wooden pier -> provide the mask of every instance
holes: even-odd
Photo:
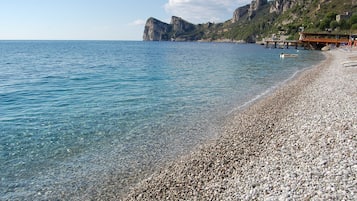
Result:
[[[278,48],[278,44],[279,46],[279,48],[284,48],[289,49],[289,46],[294,46],[296,50],[298,47],[299,41],[297,40],[265,40],[265,45],[268,49],[270,43],[271,44],[272,44],[274,48]]]

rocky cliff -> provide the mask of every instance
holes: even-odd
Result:
[[[299,4],[300,3],[299,0],[277,0],[273,2],[272,3],[270,9],[270,13],[275,13],[280,14],[285,12],[295,6]]]
[[[172,29],[172,26],[168,24],[154,18],[149,18],[146,23],[144,31],[143,40],[148,41],[154,41],[169,40],[170,38],[169,32],[170,33]]]
[[[148,41],[185,41],[208,40],[210,41],[215,40],[226,40],[226,37],[218,37],[223,34],[229,32],[230,28],[225,28],[222,23],[217,24],[211,23],[201,24],[195,25],[186,21],[179,17],[173,16],[169,25],[166,23],[154,18],[149,18],[146,23],[143,38],[143,40]],[[248,20],[252,20],[258,11],[259,12],[263,6],[268,4],[268,0],[252,0],[251,4],[240,7],[236,9],[230,22],[234,24],[240,21]],[[249,41],[253,41],[250,38]]]
[[[243,6],[236,9],[233,14],[232,23],[235,23],[242,19],[242,17],[247,15],[249,11],[250,7],[250,5],[245,5],[247,6]]]
[[[143,38],[144,40],[155,41],[195,41],[199,40],[210,41],[237,41],[254,42],[265,37],[271,37],[272,34],[277,35],[285,35],[289,36],[293,39],[297,34],[299,27],[304,26],[305,31],[320,32],[333,25],[336,30],[349,30],[354,27],[357,33],[357,21],[345,21],[339,24],[334,21],[334,16],[341,13],[350,12],[357,12],[357,7],[356,0],[268,0],[252,0],[250,4],[238,8],[234,11],[232,19],[222,23],[209,23],[196,25],[188,22],[178,17],[172,17],[170,24],[162,22],[153,18],[149,18],[146,23]]]
[[[195,34],[195,33],[199,27],[198,25],[195,25],[186,21],[181,18],[174,16],[173,16],[171,20],[170,24],[168,24],[157,19],[153,18],[149,18],[146,23],[144,31],[143,40],[150,41],[167,41],[171,40],[178,41],[187,41],[198,40],[201,38]]]
[[[173,31],[174,37],[174,39],[176,35],[178,36],[182,34],[183,33],[193,31],[196,29],[196,25],[193,24],[186,21],[181,18],[174,16],[173,16],[171,20],[171,24]]]
[[[266,0],[252,0],[251,4],[250,5],[249,12],[248,10],[249,19],[251,19],[255,16],[256,12],[260,10],[262,7],[263,6],[267,4],[269,2]]]

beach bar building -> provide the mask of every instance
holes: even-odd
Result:
[[[321,33],[307,33],[301,32],[300,35],[299,42],[307,49],[321,50],[324,47],[332,44],[338,47],[342,44],[348,44],[352,45],[352,39],[350,35],[346,34],[341,34]]]

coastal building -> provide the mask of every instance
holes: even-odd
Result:
[[[308,49],[321,49],[325,46],[332,45],[339,46],[342,44],[348,44],[350,40],[350,35],[346,34],[341,34],[321,33],[309,33],[301,32],[300,34],[299,43],[302,43],[303,46]]]
[[[346,12],[343,14],[336,15],[336,20],[338,23],[342,20],[347,20],[351,17],[351,13],[350,12]]]

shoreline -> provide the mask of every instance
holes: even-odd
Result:
[[[191,200],[236,200],[265,199],[329,199],[333,198],[350,200],[357,197],[357,190],[353,186],[357,173],[356,151],[349,148],[357,147],[356,136],[356,89],[356,84],[352,81],[356,80],[357,68],[345,68],[340,63],[357,53],[342,52],[341,50],[334,50],[328,54],[325,61],[314,67],[308,68],[272,91],[241,110],[234,110],[224,125],[222,134],[210,143],[204,145],[188,155],[182,157],[156,172],[133,188],[129,192],[124,198],[110,191],[105,197],[128,200],[161,200],[165,199],[174,200],[180,199]],[[352,170],[341,175],[344,179],[333,180],[335,172],[346,170],[346,168]],[[340,85],[331,84],[337,80],[345,85],[338,90],[334,89]],[[339,165],[342,159],[346,160],[342,169]],[[332,142],[348,142],[344,146]],[[338,75],[347,77],[350,79],[339,79]],[[333,104],[333,102],[341,102],[342,98],[344,104]],[[336,113],[346,115],[342,119]],[[334,157],[337,154],[343,154],[343,157]],[[341,139],[335,139],[337,133]],[[335,92],[335,97],[328,90]],[[324,99],[327,94],[332,96]],[[341,98],[338,93],[345,95]],[[345,188],[338,189],[341,185]],[[312,111],[318,108],[318,112]]]
[[[238,115],[239,111],[244,111],[244,109],[248,108],[256,103],[263,100],[263,99],[273,95],[276,91],[282,88],[283,88],[289,83],[294,80],[299,78],[300,75],[304,72],[308,70],[310,70],[322,64],[317,64],[297,71],[292,75],[285,80],[284,80],[268,89],[260,94],[259,94],[248,101],[243,103],[244,104],[240,105],[236,108],[235,108],[230,112],[229,112],[227,116],[231,115],[232,114]],[[325,62],[326,58],[325,60],[322,60],[321,63]]]

